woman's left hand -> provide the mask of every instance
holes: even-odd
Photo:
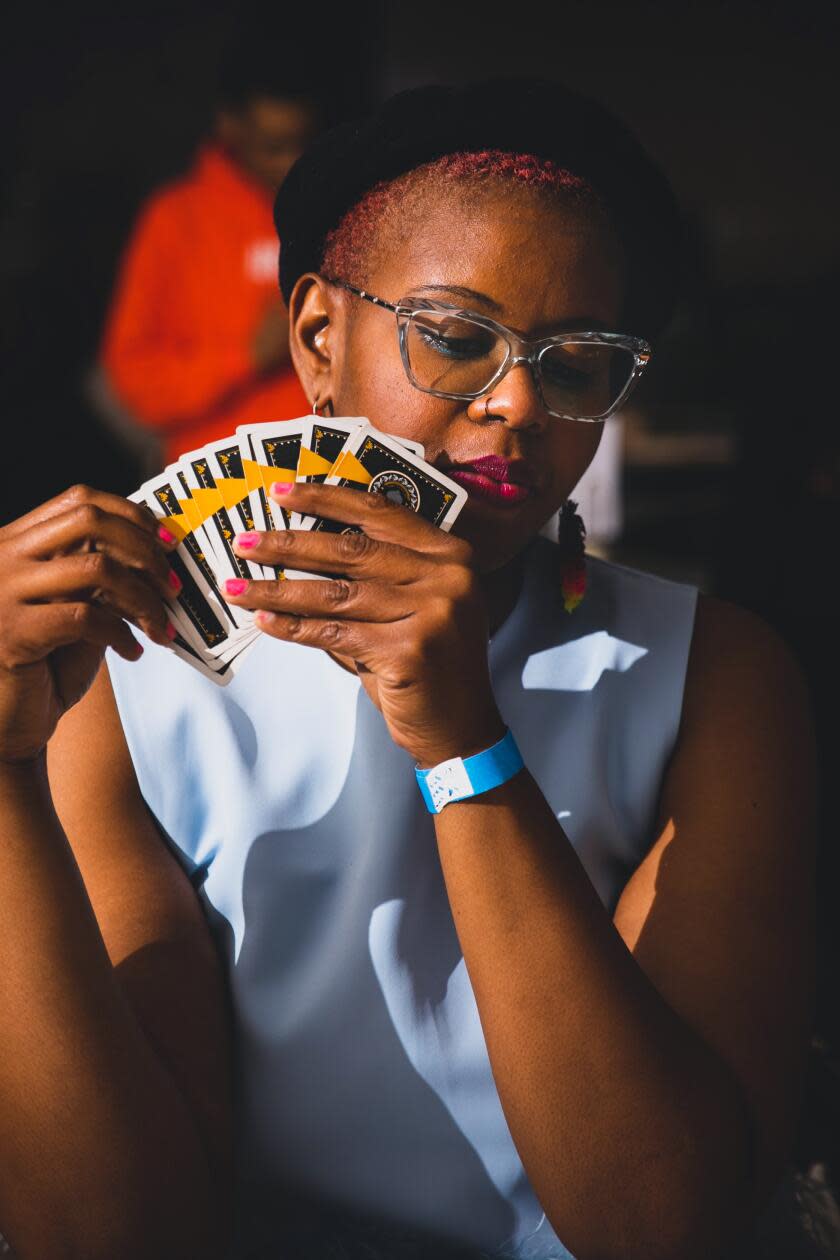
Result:
[[[328,575],[322,580],[249,581],[240,594],[224,593],[230,604],[256,610],[258,628],[274,637],[327,650],[354,663],[368,695],[384,717],[392,738],[424,768],[454,756],[466,757],[497,742],[506,731],[494,699],[489,675],[487,614],[470,546],[382,496],[344,487],[297,483],[287,493],[273,496],[284,508],[362,527],[363,532],[341,534],[295,530],[262,532],[256,545],[233,544],[240,555],[260,563]]]

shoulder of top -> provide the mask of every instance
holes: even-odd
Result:
[[[586,559],[587,567],[606,580],[624,581],[630,584],[641,584],[662,589],[663,593],[669,589],[676,591],[700,591],[695,584],[670,578],[599,557],[587,554]]]

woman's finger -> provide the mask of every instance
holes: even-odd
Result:
[[[149,508],[114,494],[83,485],[74,485],[38,507],[4,527],[4,535],[11,538],[30,529],[36,524],[49,518],[88,504],[98,507],[105,512],[122,517],[153,537],[157,537],[159,524]]]
[[[167,646],[174,636],[174,627],[170,619],[170,611],[159,594],[133,571],[124,567],[106,553],[98,551],[56,558],[47,562],[28,566],[15,578],[16,596],[22,603],[74,602],[84,598],[108,606],[119,616],[134,622],[153,640]]]
[[[54,557],[79,552],[103,552],[124,566],[134,570],[152,584],[164,598],[169,598],[180,589],[180,583],[171,570],[165,550],[154,532],[139,528],[132,520],[111,514],[94,503],[84,503],[36,522],[25,532],[19,531],[12,541],[28,558],[46,561]]]
[[[237,554],[267,565],[328,574],[343,574],[396,584],[413,582],[424,576],[435,562],[434,558],[395,544],[378,540],[365,533],[329,533],[325,531],[283,530],[239,534],[233,541]]]
[[[314,483],[278,483],[270,487],[271,498],[287,510],[291,510],[361,527],[368,536],[377,540],[390,541],[411,549],[433,555],[458,556],[468,563],[471,551],[468,543],[453,536],[406,506],[394,503],[383,495],[346,487]],[[440,515],[442,520],[448,503],[445,499],[440,505]]]
[[[104,648],[111,647],[126,660],[135,660],[143,653],[142,645],[135,639],[125,621],[109,610],[83,601],[70,603],[33,604],[20,606],[14,634],[4,646],[4,667],[13,669],[42,660],[57,648],[84,641]]]
[[[262,609],[307,617],[328,619],[336,616],[351,620],[380,623],[396,622],[412,614],[416,600],[411,598],[409,586],[391,585],[381,582],[352,581],[342,578],[329,581],[296,579],[247,581],[239,578],[226,580],[224,584],[225,599],[247,609]]]
[[[365,665],[370,665],[378,653],[387,648],[391,641],[391,627],[370,623],[301,617],[270,611],[262,610],[255,613],[255,625],[262,631],[276,638],[343,654]]]

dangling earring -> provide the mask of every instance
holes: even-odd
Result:
[[[333,414],[332,405],[329,401],[324,404],[324,417],[331,417]],[[312,404],[312,411],[315,416],[320,416],[321,412],[319,411],[320,401],[316,399]]]
[[[582,519],[577,513],[577,503],[569,499],[563,504],[559,516],[557,538],[560,551],[560,563],[561,589],[565,610],[571,614],[584,597],[586,586],[585,525]]]

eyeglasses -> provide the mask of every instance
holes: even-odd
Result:
[[[439,301],[411,296],[393,304],[339,279],[325,276],[326,281],[378,306],[396,313],[400,351],[406,375],[413,386],[434,396],[458,400],[472,400],[490,391],[512,367],[522,362],[529,365],[540,400],[547,413],[558,418],[592,422],[603,421],[626,401],[651,358],[651,347],[645,340],[617,333],[588,331],[570,331],[539,339],[522,338],[510,329],[488,317]]]

